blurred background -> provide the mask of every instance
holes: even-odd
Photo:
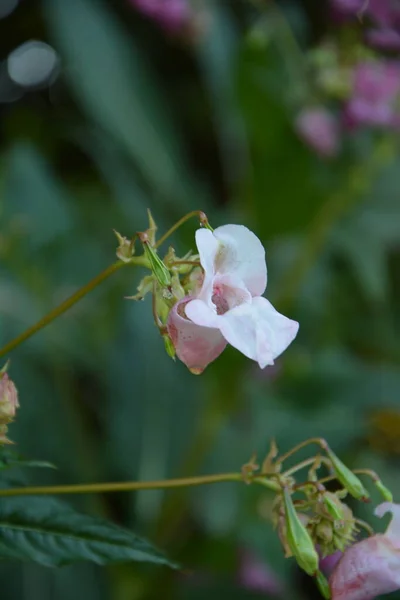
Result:
[[[113,227],[128,237],[147,226],[146,209],[150,207],[161,234],[186,212],[202,208],[213,226],[241,222],[253,230],[266,246],[269,272],[267,295],[279,311],[300,322],[300,335],[275,366],[262,371],[230,347],[198,378],[168,357],[152,320],[150,299],[138,304],[123,298],[134,294],[142,274],[139,269],[120,271],[61,318],[13,352],[11,374],[19,389],[21,408],[10,433],[20,453],[57,464],[58,470],[30,473],[30,481],[38,484],[153,479],[238,470],[256,451],[262,459],[274,437],[282,452],[309,436],[323,436],[349,465],[376,469],[399,501],[400,409],[400,220],[400,159],[397,134],[400,122],[399,10],[396,4],[337,0],[333,2],[252,0],[0,0],[0,342],[4,345],[116,259]],[[184,573],[137,564],[106,568],[83,564],[58,570],[4,562],[0,568],[2,600],[148,600],[162,597],[180,600],[267,598],[318,598],[317,591],[284,556],[269,520],[271,499],[267,492],[232,483],[181,491],[129,493],[71,498],[71,502],[85,512],[105,516],[146,536],[186,567]],[[178,253],[193,249],[196,222],[189,222],[172,238]],[[357,514],[369,520],[368,507]]]

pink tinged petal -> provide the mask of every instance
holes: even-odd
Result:
[[[331,576],[329,581],[332,594],[332,600],[371,600],[380,595],[392,592],[400,588],[400,553],[385,535],[375,535],[364,540],[347,549]]]
[[[213,361],[222,353],[226,346],[226,342],[218,329],[207,328],[197,325],[189,320],[185,316],[185,307],[191,303],[191,298],[186,297],[173,306],[169,315],[167,325],[168,332],[174,345],[178,358],[191,370],[196,373],[200,373]],[[207,308],[206,304],[200,303]]]
[[[252,296],[258,296],[264,293],[267,282],[267,270],[265,258],[265,250],[257,236],[244,226],[240,225],[224,225],[214,230],[213,235],[220,243],[219,250],[215,259],[215,269],[217,274],[224,275],[231,275],[242,281],[250,292]]]
[[[225,315],[218,317],[217,323],[222,334],[229,343],[249,358],[258,362],[260,368],[264,368],[268,365],[272,365],[275,359],[285,350],[295,337],[299,327],[298,323],[287,318],[276,311],[267,299],[260,297],[256,297],[251,304],[243,304],[229,311]]]
[[[232,275],[218,275],[214,278],[213,285],[213,290],[212,301],[216,309],[217,314],[220,315],[237,306],[244,303],[251,303],[252,297],[244,282],[237,277]]]

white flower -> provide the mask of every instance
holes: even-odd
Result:
[[[298,323],[287,318],[276,311],[268,300],[260,295],[265,291],[267,280],[267,272],[264,249],[258,238],[243,225],[226,225],[213,230],[201,229],[196,232],[196,241],[204,276],[202,285],[195,298],[186,297],[175,311],[171,311],[171,317],[168,326],[174,328],[172,338],[179,358],[191,368],[200,371],[223,350],[227,341],[249,358],[257,361],[261,368],[274,364],[274,360],[284,351],[296,336],[298,329]],[[190,365],[186,358],[186,343],[190,342],[191,354]],[[199,355],[196,361],[196,345],[199,345]],[[190,331],[188,340],[185,332],[185,326]],[[201,348],[206,348],[206,355],[202,355]],[[215,351],[210,353],[210,342]],[[182,320],[177,324],[177,315]]]

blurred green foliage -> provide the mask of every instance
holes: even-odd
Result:
[[[0,203],[0,341],[6,343],[114,260],[115,244],[112,227],[129,236],[146,226],[146,209],[150,207],[161,232],[185,213],[195,209],[205,209],[212,225],[239,221],[254,230],[266,246],[269,270],[268,295],[281,311],[300,322],[299,337],[274,368],[262,372],[230,348],[199,378],[190,374],[181,363],[172,363],[154,326],[149,302],[133,303],[123,298],[133,294],[141,273],[124,268],[71,311],[12,353],[12,375],[19,389],[21,408],[10,433],[23,455],[57,464],[58,471],[42,469],[29,476],[37,484],[149,479],[236,470],[256,451],[262,456],[273,436],[283,451],[309,436],[325,436],[334,450],[352,466],[374,467],[399,499],[400,370],[399,152],[395,140],[381,140],[367,131],[356,137],[339,158],[327,163],[314,156],[293,133],[293,107],[306,82],[302,77],[301,54],[289,39],[285,14],[259,11],[245,1],[208,0],[205,29],[196,41],[170,37],[135,12],[129,1],[47,0],[42,3],[24,2],[0,24],[1,59],[25,39],[40,38],[53,45],[61,57],[61,74],[49,89],[29,92],[16,102],[0,105],[1,124]],[[268,493],[232,483],[184,491],[158,491],[72,498],[72,504],[148,536],[188,570],[184,574],[137,564],[107,569],[82,564],[57,571],[8,563],[0,565],[0,587],[3,600],[151,599],[161,597],[187,600],[228,597],[239,600],[258,596],[237,581],[242,550],[250,549],[283,580],[283,598],[318,598],[317,592],[303,581],[290,560],[285,560],[268,518]],[[324,25],[307,15],[307,6],[298,1],[286,6],[294,31],[305,44],[323,33]],[[188,223],[172,241],[182,253],[193,247],[194,223]]]

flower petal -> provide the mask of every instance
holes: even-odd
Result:
[[[215,264],[216,272],[222,275],[225,274],[233,275],[242,280],[252,295],[253,296],[258,296],[264,293],[267,282],[267,271],[265,259],[265,251],[259,239],[248,229],[241,225],[224,225],[214,230],[213,235],[222,244],[215,259]]]
[[[173,306],[169,314],[167,325],[168,332],[174,345],[178,358],[193,372],[200,373],[214,360],[222,353],[226,346],[226,342],[219,330],[211,328],[203,327],[197,325],[185,317],[185,306],[192,303],[190,298],[186,297]],[[207,309],[207,305],[199,300],[199,302]]]
[[[391,512],[392,516],[391,522],[389,524],[385,533],[385,537],[389,538],[395,545],[400,548],[400,505],[389,502],[384,502],[377,506],[374,512],[379,518],[383,517],[386,513]]]
[[[195,235],[201,265],[204,271],[204,277],[202,287],[197,296],[204,301],[211,306],[211,300],[213,288],[213,281],[215,273],[215,261],[220,249],[220,244],[211,231],[207,229],[198,229]]]
[[[377,596],[397,590],[400,586],[400,552],[395,549],[389,539],[384,535],[375,535],[364,540],[347,549],[331,576],[329,581],[333,600],[371,600]]]
[[[216,324],[227,341],[249,358],[256,360],[261,368],[272,365],[275,359],[285,350],[295,337],[299,327],[298,323],[287,318],[276,311],[269,301],[261,297],[256,297],[251,304],[243,304],[229,311],[224,315],[217,317]]]

